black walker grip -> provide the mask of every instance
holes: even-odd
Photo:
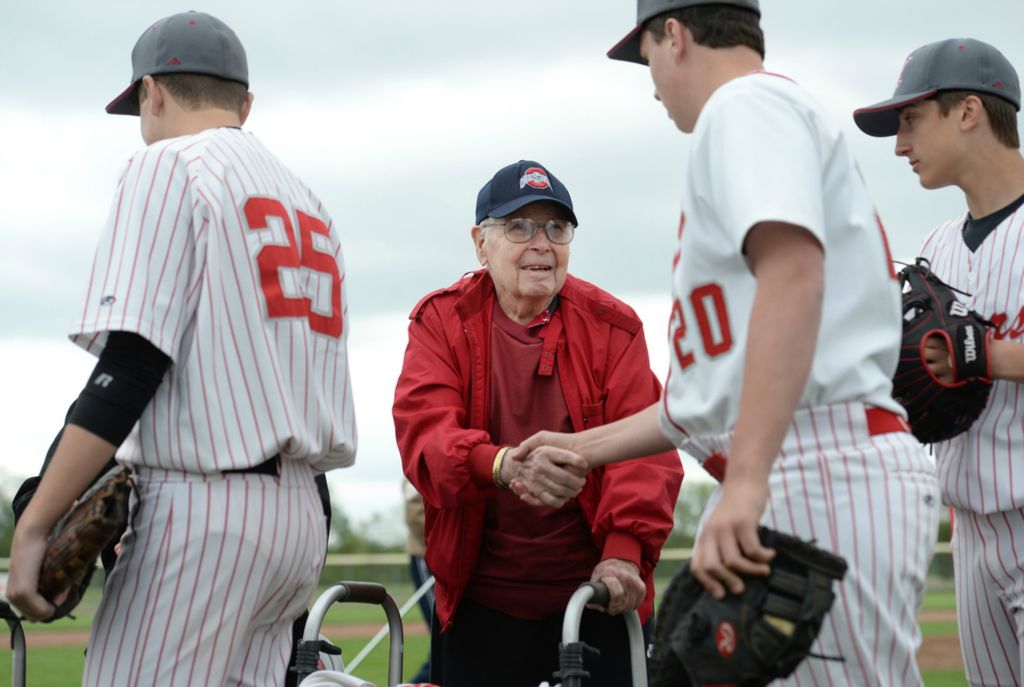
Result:
[[[380,584],[368,582],[356,582],[346,581],[342,583],[348,589],[348,593],[337,600],[340,602],[350,602],[382,605],[387,597],[387,592],[385,587]]]
[[[594,595],[588,603],[607,608],[610,602],[610,593],[607,586],[601,582],[587,582],[580,586],[590,587],[593,591]]]

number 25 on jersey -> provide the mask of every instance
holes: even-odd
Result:
[[[245,202],[244,212],[250,231],[269,229],[268,218],[275,218],[281,222],[289,241],[288,245],[273,244],[264,246],[256,256],[262,289],[266,298],[268,318],[307,318],[312,331],[339,339],[343,330],[343,318],[341,300],[341,277],[333,254],[317,250],[314,244],[314,233],[329,238],[329,228],[319,219],[296,209],[296,214],[301,243],[297,242],[290,215],[283,204],[274,198],[252,197]],[[330,279],[330,314],[325,314],[313,308],[314,297],[305,293],[296,297],[286,296],[281,283],[281,268],[298,270],[304,268],[326,276]]]

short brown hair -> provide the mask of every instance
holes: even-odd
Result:
[[[242,113],[249,87],[242,83],[202,74],[185,73],[153,75],[154,80],[163,85],[186,109],[193,110],[209,107]],[[146,93],[144,85],[139,83],[138,95],[140,103]]]
[[[931,98],[936,101],[943,117],[947,117],[954,106],[962,102],[968,97],[973,95],[979,98],[988,116],[992,131],[999,142],[1010,148],[1016,149],[1020,148],[1017,114],[1016,108],[1008,101],[993,94],[968,90],[949,90],[941,91]]]
[[[665,35],[665,24],[668,19],[675,19],[688,28],[692,33],[697,44],[712,48],[725,48],[737,46],[749,47],[764,58],[765,54],[764,36],[759,24],[759,17],[753,10],[733,6],[718,4],[712,4],[689,7],[660,14],[648,21],[644,28],[651,33],[656,42],[660,43]]]

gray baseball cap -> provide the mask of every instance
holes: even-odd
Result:
[[[139,115],[136,91],[143,76],[173,73],[192,73],[209,75],[249,85],[246,53],[240,41],[232,29],[215,17],[201,12],[189,11],[161,19],[148,28],[137,41],[132,52],[132,71],[131,85],[106,106],[106,111],[111,114]]]
[[[634,62],[640,64],[648,64],[640,55],[640,48],[643,26],[649,20],[663,13],[694,6],[707,5],[728,5],[751,10],[760,16],[759,0],[637,0],[637,24],[627,35],[608,51],[607,56],[612,59]]]
[[[1021,94],[1018,76],[1010,62],[994,47],[978,40],[966,38],[955,38],[928,44],[912,52],[905,61],[892,98],[854,111],[855,124],[867,135],[882,137],[896,135],[899,129],[899,109],[906,106],[931,97],[942,90],[965,90],[993,94],[1006,100],[1020,111]]]

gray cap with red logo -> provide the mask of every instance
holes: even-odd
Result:
[[[643,26],[649,20],[663,13],[689,7],[705,5],[726,5],[751,10],[760,16],[759,0],[637,0],[637,24],[627,35],[608,51],[607,56],[612,59],[634,62],[640,64],[648,64],[640,55],[640,48]]]
[[[173,73],[189,73],[209,75],[249,85],[246,53],[240,41],[232,29],[215,17],[201,12],[189,11],[161,19],[148,28],[137,41],[132,52],[133,71],[130,85],[105,107],[109,114],[139,115],[136,91],[143,76]]]
[[[906,106],[931,97],[940,91],[953,90],[965,90],[993,94],[1006,100],[1020,111],[1021,94],[1018,76],[1010,62],[993,46],[978,40],[966,38],[955,38],[928,44],[912,52],[905,62],[892,98],[854,111],[854,120],[860,129],[871,136],[882,137],[896,135],[899,129],[899,109]]]

